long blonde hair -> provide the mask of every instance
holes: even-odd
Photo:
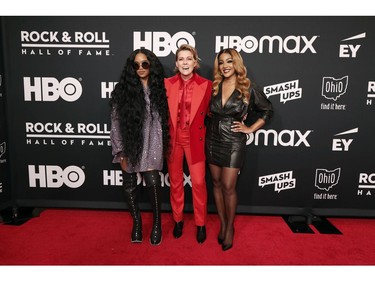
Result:
[[[241,93],[241,97],[244,101],[244,102],[248,103],[250,99],[250,94],[249,90],[251,82],[247,75],[247,70],[242,58],[238,51],[232,48],[228,48],[220,51],[215,58],[213,74],[214,78],[213,85],[213,91],[214,89],[213,95],[217,95],[219,88],[219,84],[225,79],[221,74],[219,67],[219,59],[221,54],[225,53],[229,54],[232,58],[236,77],[236,83],[235,88]]]

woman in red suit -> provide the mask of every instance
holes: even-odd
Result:
[[[194,215],[195,223],[197,227],[197,234],[196,238],[199,243],[203,243],[206,239],[207,200],[205,150],[205,138],[206,128],[204,122],[208,108],[212,90],[212,82],[198,75],[196,71],[199,67],[198,55],[196,49],[188,44],[185,44],[180,46],[176,52],[176,69],[177,74],[165,80],[170,116],[169,120],[171,141],[171,154],[167,161],[170,184],[170,198],[173,217],[175,223],[173,234],[175,238],[181,237],[184,223],[183,217],[184,205],[184,184],[183,161],[185,156],[189,169],[192,186],[192,192]]]

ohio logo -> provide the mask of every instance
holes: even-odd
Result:
[[[60,81],[53,77],[23,77],[24,89],[24,97],[25,101],[34,101],[53,102],[61,98],[68,102],[73,102],[79,99],[82,94],[82,85],[77,79],[70,77],[65,78]]]
[[[302,98],[302,88],[299,88],[299,80],[294,80],[286,82],[272,85],[264,87],[264,92],[268,98],[275,95],[280,95],[280,102],[284,103],[284,104],[288,101],[289,101]]]
[[[348,84],[348,76],[344,76],[344,77],[337,79],[336,79],[332,77],[323,77],[322,86],[322,96],[326,98],[327,99],[337,101],[338,97],[339,98],[346,93],[347,88]]]
[[[146,48],[153,51],[156,56],[163,57],[168,56],[172,51],[175,55],[176,50],[183,44],[188,44],[195,47],[195,40],[192,34],[187,32],[183,31],[178,32],[171,36],[168,32],[155,32],[145,31],[142,37],[141,32],[136,31],[133,35],[133,49]]]
[[[253,36],[249,35],[242,38],[238,36],[216,36],[215,47],[215,52],[218,53],[223,48],[235,48],[238,52],[242,51],[246,53],[253,53],[258,50],[260,54],[267,50],[266,48],[268,47],[268,53],[273,53],[275,49],[279,53],[285,52],[291,54],[302,54],[309,51],[315,55],[316,51],[313,46],[314,41],[318,38],[318,36],[314,36],[309,39],[305,36],[297,36],[291,35],[284,38],[278,35],[272,36],[263,36],[259,39]]]
[[[296,180],[293,176],[293,171],[289,171],[285,172],[274,174],[259,177],[258,181],[258,185],[262,187],[262,189],[265,185],[269,185],[274,184],[274,190],[278,192],[279,193],[283,190],[292,189],[296,187]]]
[[[29,183],[29,187],[54,188],[59,188],[64,185],[71,188],[76,188],[81,187],[85,180],[85,175],[83,171],[80,167],[74,166],[69,166],[64,169],[59,166],[55,165],[38,165],[37,167],[34,165],[28,165]]]
[[[316,169],[315,180],[315,185],[318,189],[328,191],[334,186],[338,184],[339,178],[340,178],[341,168],[337,168],[333,170],[320,169]]]

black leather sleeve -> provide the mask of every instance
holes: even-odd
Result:
[[[256,87],[252,87],[250,90],[250,102],[249,102],[247,123],[251,123],[255,122],[258,118],[262,118],[263,119],[267,122],[268,121],[273,117],[273,108],[272,104],[264,93],[260,88]]]

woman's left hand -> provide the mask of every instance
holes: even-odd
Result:
[[[249,127],[248,127],[242,122],[237,121],[233,121],[232,125],[231,126],[231,131],[236,132],[248,133],[248,131]]]

